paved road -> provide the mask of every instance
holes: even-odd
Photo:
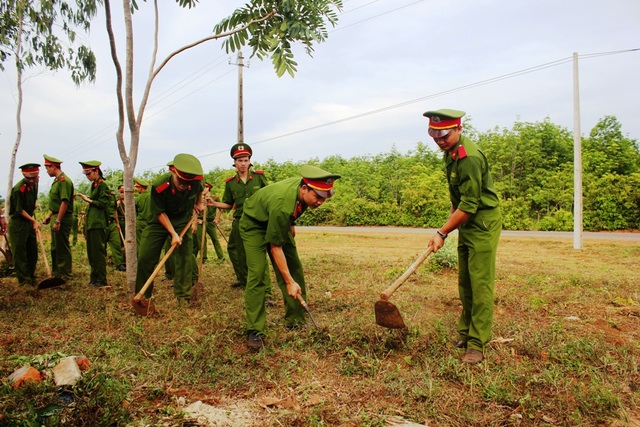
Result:
[[[312,230],[332,232],[374,233],[397,233],[401,234],[410,233],[430,234],[435,232],[435,229],[412,228],[398,227],[349,227],[317,226],[311,227],[297,226],[298,231],[307,229]],[[625,241],[640,242],[640,232],[583,232],[583,240],[588,240],[592,239],[599,240],[620,240]],[[519,231],[503,230],[501,236],[516,236],[532,238],[566,239],[573,240],[573,232],[530,231]]]

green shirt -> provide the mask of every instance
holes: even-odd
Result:
[[[460,140],[453,149],[445,153],[444,158],[446,169],[447,180],[449,184],[450,199],[453,207],[469,214],[474,214],[479,210],[495,208],[499,203],[499,199],[495,190],[490,173],[488,162],[485,156],[473,142],[462,134]]]
[[[238,219],[242,216],[244,203],[251,196],[261,188],[267,186],[267,182],[262,171],[249,171],[247,178],[246,183],[241,180],[238,174],[231,177],[226,180],[225,188],[222,200],[223,203],[236,206],[234,214],[234,218]]]
[[[290,226],[294,224],[296,219],[306,210],[307,206],[299,201],[299,190],[301,178],[290,178],[270,185],[258,191],[244,203],[244,216],[252,220],[257,225],[265,231],[265,241],[281,247],[287,241],[290,230]]]
[[[63,173],[62,173],[53,180],[49,194],[49,210],[55,214],[60,210],[61,203],[65,200],[69,202],[65,215],[72,216],[74,208],[72,203],[74,192],[74,187],[72,181]]]
[[[92,201],[88,206],[86,212],[86,226],[87,230],[95,229],[106,228],[108,223],[108,219],[113,209],[113,197],[107,184],[101,179],[100,179],[92,183],[89,197]]]
[[[204,187],[202,181],[192,181],[186,191],[178,191],[174,185],[171,172],[159,177],[152,186],[150,201],[150,209],[151,215],[148,219],[149,222],[159,222],[158,215],[166,213],[170,220],[178,220],[189,217],[192,213],[199,194],[203,191]]]
[[[137,226],[139,227],[143,224],[146,224],[150,215],[151,215],[150,208],[150,191],[147,190],[137,195],[135,199],[136,217]]]
[[[21,179],[13,188],[11,194],[10,201],[9,214],[11,218],[24,218],[19,214],[23,210],[31,216],[33,216],[35,209],[38,193],[38,185],[36,182],[33,186],[29,185],[26,179]]]

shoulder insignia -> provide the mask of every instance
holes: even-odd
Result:
[[[23,193],[27,190],[27,184],[25,183],[20,187],[19,191]]]
[[[65,181],[65,177],[66,176],[62,175],[59,180],[60,182],[64,182]]]
[[[167,181],[155,188],[155,191],[159,194],[166,190],[170,185],[171,184]]]
[[[225,178],[225,183],[226,183],[232,180],[232,178],[233,180],[235,176],[232,176],[230,177],[226,179]]]
[[[467,155],[466,150],[463,145],[460,145],[457,151],[458,155],[459,158],[462,159],[466,157]]]
[[[257,174],[264,175],[264,170],[254,170],[253,172]]]

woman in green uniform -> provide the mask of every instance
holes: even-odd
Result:
[[[34,215],[38,193],[39,164],[31,163],[19,166],[24,177],[14,186],[11,193],[9,213],[10,217],[9,238],[14,258],[14,267],[19,284],[36,285],[35,272],[38,255],[36,231],[40,226]]]
[[[108,217],[107,210],[113,206],[112,199],[108,185],[105,182],[102,172],[100,168],[101,162],[92,159],[91,161],[81,162],[83,173],[92,184],[89,196],[82,194],[76,195],[89,204],[86,210],[86,239],[88,260],[91,268],[90,281],[90,285],[97,287],[101,287],[108,286],[107,280],[106,263],[106,252]]]
[[[243,215],[240,221],[240,231],[245,250],[248,270],[245,297],[247,340],[247,348],[256,351],[262,347],[266,321],[265,301],[266,295],[266,285],[263,279],[268,267],[266,256],[267,252],[275,271],[277,281],[283,296],[285,307],[285,325],[292,330],[306,324],[305,312],[300,303],[298,298],[306,299],[306,288],[302,265],[295,244],[295,221],[309,208],[314,209],[322,205],[326,199],[334,195],[333,184],[341,175],[332,174],[314,166],[306,165],[300,168],[301,177],[290,178],[270,185],[258,191],[245,201]]]

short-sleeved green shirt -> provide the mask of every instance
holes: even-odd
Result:
[[[166,213],[170,220],[179,220],[185,218],[189,218],[192,213],[199,194],[203,191],[204,187],[202,181],[192,181],[186,191],[178,191],[173,183],[172,174],[168,173],[159,177],[152,186],[149,207],[151,215],[146,218],[150,223],[159,222],[158,217],[161,213]]]
[[[290,178],[270,185],[258,191],[245,201],[244,206],[244,216],[250,219],[265,231],[265,241],[281,247],[288,239],[288,235],[290,231],[290,226],[294,224],[296,219],[306,210],[307,206],[299,201],[299,190],[301,178]]]
[[[92,201],[88,206],[86,212],[86,226],[87,230],[105,228],[107,227],[109,217],[113,207],[113,199],[108,186],[102,179],[100,179],[92,183],[89,197]]]
[[[60,209],[61,202],[67,200],[69,204],[65,213],[65,216],[72,216],[74,208],[73,205],[74,186],[71,180],[63,172],[55,178],[51,186],[49,194],[49,210],[56,214]]]
[[[20,212],[24,210],[28,215],[33,216],[35,209],[38,193],[38,186],[37,182],[34,186],[30,186],[26,180],[22,179],[12,189],[10,201],[9,214],[11,218],[22,218]]]
[[[487,159],[474,142],[462,134],[460,140],[456,146],[444,155],[444,160],[446,167],[447,180],[449,184],[450,199],[453,207],[470,214],[474,214],[479,210],[495,208],[499,203],[499,199],[493,184]]]
[[[238,219],[242,216],[244,203],[252,195],[261,188],[265,187],[268,184],[262,171],[253,171],[249,170],[246,183],[241,180],[238,174],[231,177],[226,180],[225,188],[222,200],[223,203],[236,206],[234,214],[234,218]]]

